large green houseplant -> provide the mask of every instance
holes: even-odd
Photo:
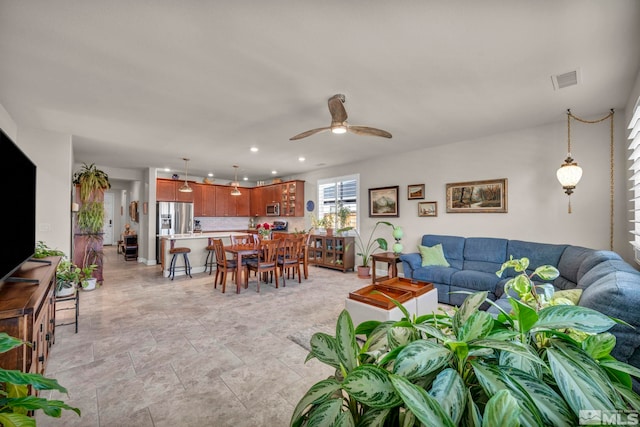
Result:
[[[63,409],[73,411],[80,415],[80,409],[70,406],[59,400],[50,400],[40,397],[29,395],[29,386],[36,390],[56,390],[62,393],[67,393],[66,389],[59,384],[57,380],[45,377],[39,374],[25,373],[15,370],[8,370],[0,368],[0,424],[6,427],[32,427],[36,425],[34,418],[27,415],[29,411],[41,410],[48,416],[59,418]],[[31,345],[2,332],[0,336],[0,354],[24,345]]]
[[[362,236],[356,228],[350,226],[339,229],[337,233],[348,232],[346,231],[353,232],[355,237],[356,255],[361,256],[361,263],[358,267],[358,276],[364,278],[369,277],[369,263],[372,254],[378,250],[386,251],[388,248],[388,243],[386,239],[382,237],[375,237],[376,230],[381,225],[385,225],[390,227],[395,230],[397,228],[392,223],[385,221],[377,221],[366,240]]]
[[[110,184],[107,173],[99,169],[93,163],[89,165],[85,163],[73,176],[73,182],[76,186],[81,205],[77,215],[76,228],[74,239],[74,245],[77,250],[74,254],[74,262],[85,271],[92,265],[96,266],[94,270],[98,280],[102,280],[103,242],[102,232],[104,224],[104,191],[110,188]]]
[[[578,424],[581,410],[595,409],[620,413],[640,410],[640,398],[631,388],[631,376],[640,377],[640,370],[617,360],[609,355],[615,344],[615,337],[607,332],[617,321],[593,310],[575,305],[553,305],[555,301],[548,288],[538,288],[531,279],[535,276],[545,281],[551,280],[559,274],[554,267],[542,266],[530,275],[526,274],[527,259],[508,261],[501,270],[513,267],[521,273],[508,281],[507,288],[519,293],[519,298],[509,298],[512,310],[495,317],[479,308],[488,299],[485,291],[469,295],[461,307],[449,313],[435,313],[412,318],[400,303],[406,317],[402,321],[364,322],[355,330],[348,312],[344,310],[338,318],[335,337],[322,333],[315,333],[310,341],[311,350],[306,360],[314,358],[336,369],[336,374],[313,385],[297,404],[291,419],[290,426],[334,425],[361,426],[574,426]],[[362,346],[356,340],[356,334],[364,334],[367,339]]]

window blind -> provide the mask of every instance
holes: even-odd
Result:
[[[630,191],[632,196],[631,201],[633,205],[631,211],[632,215],[630,231],[633,237],[630,242],[634,249],[635,258],[636,262],[640,264],[640,99],[639,97],[634,108],[633,115],[628,127],[630,129],[629,138],[631,142],[628,149],[632,152],[629,158],[631,162],[630,170],[632,175],[630,179],[631,183]]]
[[[359,175],[351,175],[347,176],[331,178],[318,181],[318,219],[328,215],[335,215],[339,207],[345,207],[349,209],[350,213],[347,225],[355,227],[357,224]]]

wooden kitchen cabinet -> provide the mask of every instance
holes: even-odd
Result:
[[[184,180],[162,179],[158,178],[156,182],[156,201],[171,201],[194,202],[194,192],[187,193],[178,191],[178,189],[184,184]],[[189,185],[193,188],[198,184],[189,181]]]
[[[285,183],[280,184],[280,216],[291,217],[300,216],[304,216],[304,181],[290,181]]]
[[[235,216],[235,202],[233,208],[233,212],[231,206],[232,202],[230,193],[231,191],[231,187],[223,186],[216,186],[215,191],[215,208],[214,212],[216,217],[220,217]]]
[[[28,262],[16,273],[16,277],[24,278],[25,282],[8,282],[0,285],[0,332],[5,332],[9,335],[30,343],[30,346],[25,345],[0,354],[0,366],[5,369],[18,370],[23,372],[44,374],[45,369],[50,349],[54,342],[55,336],[55,300],[54,296],[55,282],[55,272],[61,257],[49,257],[44,259],[52,264]],[[34,283],[26,282],[33,279]]]
[[[216,200],[215,193],[216,195],[216,186],[208,184],[194,184],[194,217],[211,217],[215,216]]]
[[[250,188],[240,188],[241,194],[240,196],[231,196],[235,201],[235,216],[242,217],[250,217],[250,195],[251,193]]]
[[[264,187],[260,186],[261,187],[255,187],[251,189],[250,198],[250,216],[258,217],[262,216],[266,216],[266,203],[264,199]]]

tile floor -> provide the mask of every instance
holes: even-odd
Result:
[[[58,327],[45,375],[56,379],[70,391],[68,397],[55,392],[43,393],[44,397],[60,398],[82,410],[82,418],[67,410],[60,419],[38,415],[38,426],[145,426],[217,426],[287,426],[295,405],[311,385],[331,374],[332,370],[316,360],[304,363],[307,351],[286,337],[315,325],[334,325],[348,292],[368,284],[353,273],[342,273],[319,267],[310,267],[310,278],[300,284],[290,279],[284,288],[275,289],[272,285],[262,285],[260,294],[256,292],[256,279],[252,277],[248,289],[236,294],[233,287],[224,294],[213,286],[213,277],[205,273],[194,275],[192,279],[182,276],[172,281],[161,276],[160,266],[148,266],[125,260],[112,247],[106,249],[105,285],[94,291],[81,293],[79,331],[76,335],[72,326]],[[61,318],[71,315],[72,311],[57,313]]]

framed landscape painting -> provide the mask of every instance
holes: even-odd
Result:
[[[419,202],[418,205],[418,216],[421,217],[433,217],[437,216],[437,202],[435,201],[431,201],[429,202]]]
[[[408,185],[408,198],[409,200],[418,199],[424,199],[425,197],[425,185],[423,184],[417,184],[415,185]]]
[[[447,213],[507,213],[507,178],[498,179],[479,181],[452,183],[446,184],[446,209]]]
[[[391,187],[382,187],[369,189],[369,217],[399,217],[399,204],[398,202],[399,186],[393,186]]]

